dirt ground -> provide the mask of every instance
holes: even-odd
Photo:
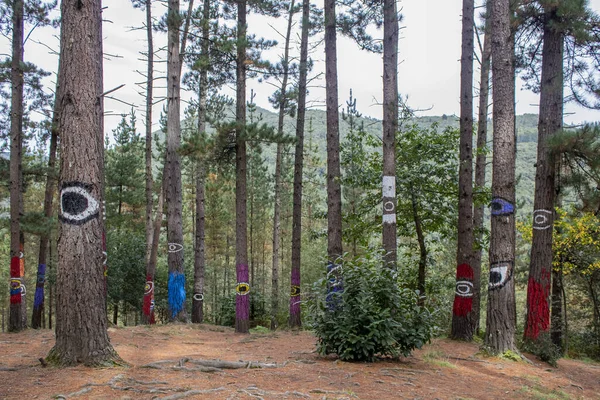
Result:
[[[38,359],[46,356],[54,342],[53,332],[46,330],[29,330],[16,334],[0,333],[0,399],[204,399],[498,399],[600,399],[600,365],[565,359],[559,361],[559,368],[553,368],[530,357],[534,364],[484,357],[478,354],[478,345],[439,339],[417,351],[410,357],[397,361],[380,361],[373,363],[344,363],[333,357],[322,357],[315,353],[315,339],[310,332],[281,332],[245,335],[235,334],[231,329],[208,325],[167,325],[148,327],[109,328],[113,346],[130,367],[95,369],[80,367],[61,369],[42,366]],[[248,368],[203,372],[191,361],[199,359],[260,362],[277,365],[271,368]],[[143,365],[163,360],[174,362],[154,364],[161,369],[148,368]],[[179,362],[183,358],[189,358],[190,362]]]

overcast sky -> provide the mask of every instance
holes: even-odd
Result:
[[[429,109],[420,115],[459,114],[459,96],[461,0],[403,0],[398,3],[402,9],[403,20],[399,50],[399,91],[409,97],[409,106],[419,109]],[[105,54],[119,55],[105,60],[105,91],[125,83],[123,88],[112,94],[117,98],[138,107],[139,130],[143,132],[144,97],[138,93],[144,90],[134,84],[145,80],[136,70],[145,71],[146,67],[139,52],[146,48],[145,31],[132,31],[131,27],[140,26],[145,19],[145,12],[132,8],[128,0],[103,0],[105,22],[103,28]],[[352,88],[360,113],[381,119],[381,106],[376,105],[382,99],[382,56],[361,51],[350,40],[338,37],[339,103],[344,104]],[[52,56],[47,48],[34,42],[41,41],[58,51],[58,31],[37,28],[33,33],[25,48],[25,59],[35,63],[49,71],[56,71],[57,56]],[[281,18],[277,21],[251,15],[248,20],[249,32],[270,39],[282,40],[269,24],[284,30],[285,19]],[[538,96],[517,87],[517,113],[537,113]],[[265,82],[248,81],[248,99],[251,88],[256,92],[256,103],[263,108],[271,109],[267,99],[273,93],[273,87]],[[569,105],[566,110],[565,122],[600,121],[600,113]],[[325,100],[324,82],[320,82],[310,89],[309,97],[315,108]],[[119,114],[128,112],[130,106],[107,98],[105,105],[105,110]],[[315,72],[323,71],[324,51],[322,45],[312,56],[315,62]],[[111,132],[119,121],[120,116],[107,116],[105,123],[107,132]],[[164,96],[166,92],[164,81],[156,81],[155,96]],[[0,44],[0,53],[10,53],[10,42],[5,38]],[[155,48],[166,45],[166,35],[156,35]],[[154,109],[154,125],[158,128],[158,117],[163,105],[159,102]],[[157,18],[164,13],[166,7],[158,4],[152,10]],[[274,62],[281,49],[275,49],[264,55]],[[600,0],[589,0],[593,9],[600,12]],[[156,74],[164,76],[165,64],[159,64],[156,69],[162,70]],[[476,64],[475,75],[478,82],[479,70]],[[230,88],[224,91],[233,95],[234,91]],[[190,94],[182,94],[184,99],[189,98]],[[322,8],[322,0],[316,3]]]

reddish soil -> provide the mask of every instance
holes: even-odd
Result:
[[[55,341],[50,330],[30,330],[16,334],[0,334],[0,393],[0,399],[43,399],[62,398],[97,399],[377,399],[600,399],[600,365],[565,359],[559,361],[558,369],[531,358],[534,364],[484,357],[478,354],[478,345],[439,339],[415,352],[413,356],[397,361],[380,361],[373,363],[344,363],[333,357],[322,357],[315,353],[315,337],[308,332],[281,332],[245,335],[235,334],[231,329],[207,325],[166,325],[166,326],[114,328],[108,329],[116,351],[131,367],[91,369],[82,366],[63,369],[42,367],[38,359],[46,356]],[[239,360],[277,363],[277,367],[260,369],[248,368],[209,373],[186,369],[171,369],[184,357],[195,359]],[[161,360],[174,360],[173,364],[162,364],[166,369],[149,369],[141,366]]]

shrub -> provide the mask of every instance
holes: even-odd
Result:
[[[337,354],[342,360],[371,361],[377,356],[408,356],[414,348],[419,348],[430,340],[433,328],[432,316],[429,311],[417,304],[418,296],[416,292],[406,288],[398,272],[385,268],[380,251],[373,251],[358,259],[342,260],[339,277],[344,289],[331,293],[327,292],[331,277],[324,277],[315,283],[315,290],[308,306],[310,314],[310,324],[318,339],[318,351],[322,354]]]

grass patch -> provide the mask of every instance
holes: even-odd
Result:
[[[428,363],[434,365],[441,367],[450,368],[456,368],[456,365],[450,362],[447,354],[443,351],[434,349],[431,349],[425,352],[423,356],[423,360]]]
[[[570,395],[561,390],[552,389],[552,390],[536,384],[532,386],[524,386],[520,389],[520,393],[525,394],[529,398],[537,400],[567,400],[572,399]]]

